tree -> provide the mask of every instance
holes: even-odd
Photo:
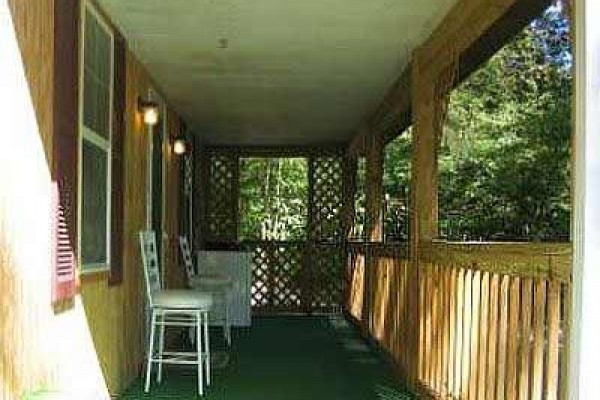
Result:
[[[571,128],[572,55],[568,21],[559,5],[550,8],[451,93],[449,116],[439,157],[440,177],[440,224],[443,233],[450,238],[556,240],[568,238],[570,219],[569,161]]]
[[[409,208],[410,188],[411,175],[410,171],[412,152],[412,128],[408,128],[397,137],[386,145],[384,153],[384,169],[383,178],[384,200],[383,208],[384,228],[384,232],[386,241],[407,241],[409,224],[408,213]]]
[[[308,194],[307,161],[302,158],[246,158],[241,160],[240,169],[240,234],[243,239],[282,240],[301,239],[305,237],[305,231],[307,216],[307,198]]]

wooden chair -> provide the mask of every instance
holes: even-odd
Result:
[[[210,356],[208,322],[209,314],[213,305],[213,297],[211,293],[194,290],[164,290],[161,283],[156,241],[156,235],[154,231],[141,231],[139,235],[146,287],[147,298],[151,314],[151,331],[147,354],[147,364],[145,386],[145,392],[149,392],[152,366],[158,363],[157,382],[160,383],[162,379],[162,364],[197,365],[198,390],[201,397],[204,393],[204,373],[206,377],[206,383],[210,386]],[[196,352],[169,352],[164,350],[164,342],[165,330],[166,326],[187,327],[196,330]],[[157,327],[159,328],[158,351],[155,351],[155,336]]]
[[[179,243],[188,282],[189,287],[195,290],[211,293],[215,296],[215,300],[220,301],[223,315],[218,316],[223,324],[223,332],[226,343],[231,346],[231,330],[229,314],[229,309],[230,295],[232,287],[232,282],[231,278],[223,274],[209,273],[202,273],[200,270],[196,273],[194,266],[191,248],[188,240],[186,236],[179,236]]]

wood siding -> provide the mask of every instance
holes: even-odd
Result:
[[[0,398],[10,400],[41,389],[68,391],[77,389],[79,397],[104,399],[123,390],[140,373],[144,350],[144,294],[137,231],[146,228],[146,192],[148,135],[137,109],[138,94],[145,95],[152,83],[145,69],[128,49],[126,56],[126,131],[124,137],[125,157],[123,171],[124,190],[123,219],[123,283],[112,286],[108,284],[108,272],[81,276],[81,293],[73,301],[52,307],[50,292],[50,193],[53,134],[53,43],[54,0],[8,0],[35,112],[30,123],[37,126],[36,132],[3,134],[15,147],[15,152],[22,150],[26,156],[9,165],[10,158],[0,161],[1,170],[22,171],[21,185],[11,185],[11,177],[6,174],[0,178],[3,188],[0,198],[0,312],[4,321],[0,326]],[[178,230],[179,164],[169,151],[166,160],[166,210],[165,223],[172,238],[176,237]],[[31,205],[22,204],[23,212],[14,209],[15,202],[32,192],[37,196]],[[179,119],[170,109],[171,132],[176,132]],[[175,259],[173,245],[168,258]]]
[[[141,257],[139,253],[138,232],[146,228],[146,206],[147,154],[149,135],[137,110],[137,98],[146,94],[152,83],[142,64],[128,51],[126,57],[126,130],[124,140],[125,155],[123,180],[125,191],[124,195],[123,258],[123,283],[112,287],[107,284],[108,274],[102,273],[82,277],[82,294],[94,341],[106,380],[111,393],[117,393],[126,387],[141,371],[144,355],[144,315],[145,293]],[[176,237],[178,230],[178,190],[179,179],[172,171],[178,171],[178,161],[171,153],[171,147],[168,141],[164,144],[165,164],[166,200],[164,225],[168,230],[169,238]],[[166,265],[166,277],[168,285],[182,285],[174,277],[179,263],[171,262]],[[169,240],[170,245],[164,247],[165,259],[170,260],[178,259],[174,240]],[[168,121],[178,121],[178,117],[173,111],[169,111]],[[176,127],[174,122],[169,124],[169,133]]]
[[[181,121],[176,113],[169,111],[167,118],[168,130],[163,149],[165,157],[165,169],[164,174],[167,190],[164,198],[165,202],[164,207],[164,232],[166,236],[163,246],[166,261],[165,270],[165,285],[169,288],[185,288],[187,283],[184,269],[180,257],[179,243],[178,239],[180,224],[181,190],[168,190],[171,188],[180,188],[182,156],[175,154],[173,150],[173,144],[175,139],[180,136],[182,128]]]
[[[0,216],[0,313],[2,320],[0,327],[0,398],[7,400],[21,399],[23,395],[42,389],[57,389],[99,399],[109,398],[98,362],[80,298],[53,306],[51,300],[51,191],[54,118],[53,114],[54,78],[54,4],[52,0],[10,1],[8,15],[5,1],[0,6],[2,53],[3,76],[2,88],[10,91],[16,113],[2,106],[1,114],[6,127],[0,136]],[[12,38],[11,14],[18,45],[17,49]]]

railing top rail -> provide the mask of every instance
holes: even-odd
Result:
[[[520,243],[498,242],[471,242],[467,243],[435,241],[421,245],[418,251],[418,256],[422,261],[462,268],[476,269],[488,272],[531,278],[545,278],[569,281],[571,276],[572,264],[572,245],[568,243]]]

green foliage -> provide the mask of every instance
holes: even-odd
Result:
[[[450,239],[491,240],[563,240],[568,238],[570,222],[570,163],[572,57],[569,24],[559,7],[551,7],[543,16],[537,19],[457,88],[451,94],[448,119],[438,157],[440,176],[439,206],[441,235]],[[304,239],[306,234],[308,184],[306,158],[251,158],[241,160],[240,198],[241,218],[240,234],[243,239]],[[383,178],[385,201],[382,205],[386,240],[408,240],[408,204],[410,183],[411,133],[410,128],[386,146]],[[364,239],[366,190],[365,161],[360,158],[358,166],[354,238]]]
[[[351,236],[355,240],[363,241],[366,240],[366,157],[359,157],[357,161],[356,184],[356,190],[354,198],[354,206],[355,212]]]
[[[240,238],[245,239],[259,239],[292,240],[305,238],[306,232],[308,187],[307,160],[303,158],[247,158],[240,161]]]
[[[570,219],[569,166],[571,126],[571,52],[567,19],[555,8],[551,8],[545,15],[530,25],[452,93],[450,101],[448,121],[439,155],[440,185],[439,199],[441,233],[451,239],[544,240],[562,240],[568,238]]]
[[[383,185],[385,197],[383,206],[384,232],[386,241],[407,241],[409,224],[408,215],[408,209],[410,194],[410,182],[411,176],[410,172],[412,148],[412,128],[409,128],[392,141],[386,145],[384,155],[384,164]]]

